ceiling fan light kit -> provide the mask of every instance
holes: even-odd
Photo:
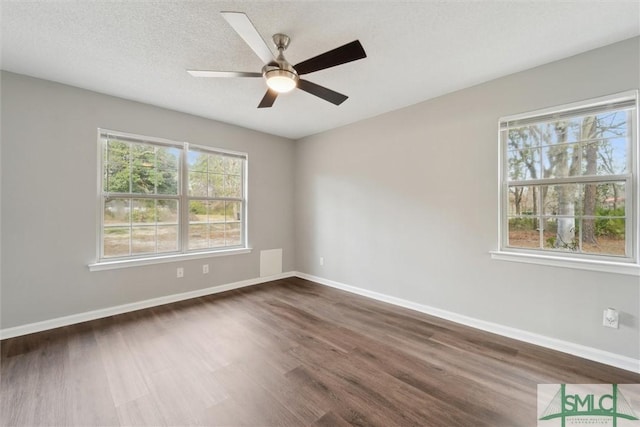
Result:
[[[187,70],[188,73],[195,77],[263,77],[268,87],[267,92],[257,108],[267,108],[272,106],[279,93],[285,93],[297,88],[334,104],[339,105],[346,100],[347,96],[306,80],[300,79],[299,75],[307,74],[364,58],[366,54],[360,42],[357,40],[316,56],[293,66],[284,58],[284,52],[290,44],[290,37],[284,34],[278,33],[273,35],[273,41],[278,51],[278,56],[274,59],[270,50],[247,16],[241,12],[220,12],[225,19],[265,64],[262,69],[262,73],[197,70]]]
[[[297,74],[291,72],[287,70],[277,69],[273,69],[271,70],[265,71],[264,76],[266,79],[267,85],[273,90],[279,93],[284,93],[292,91],[293,89],[297,87],[298,78]]]

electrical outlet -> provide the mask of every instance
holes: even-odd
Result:
[[[177,270],[177,278],[183,278],[184,276],[184,268],[182,267],[178,267]]]
[[[202,267],[202,273],[204,274],[208,274],[209,272],[209,265],[207,264],[203,264]]]
[[[319,260],[320,267],[321,266],[325,265],[324,264],[324,257],[320,257]]]
[[[611,308],[609,308],[604,310],[603,315],[603,326],[618,329],[619,325],[619,314],[616,309]]]

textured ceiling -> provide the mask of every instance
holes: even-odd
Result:
[[[250,1],[2,1],[2,69],[156,105],[295,139],[367,118],[489,80],[629,38],[640,34],[640,1],[475,1],[373,2],[309,1],[283,2]],[[286,33],[293,39],[285,56],[293,64],[359,38],[369,58],[307,75],[307,79],[350,96],[340,107],[333,105],[299,90],[279,97],[271,109],[256,109],[267,87],[261,78],[208,79],[190,77],[185,69],[260,71],[262,63],[221,16],[220,11],[245,11],[267,42],[276,31]]]

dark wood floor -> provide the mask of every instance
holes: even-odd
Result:
[[[0,418],[3,425],[44,425],[67,426],[113,425],[346,426],[535,426],[537,383],[640,383],[639,375],[483,332],[295,278],[289,279],[1,341]]]

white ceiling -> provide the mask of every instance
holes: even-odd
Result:
[[[295,139],[344,125],[489,80],[629,38],[640,34],[640,1],[433,1],[415,2],[379,1],[305,1],[283,2],[255,1],[2,1],[2,69],[164,107]],[[339,107],[299,90],[279,97],[271,109],[256,109],[267,87],[261,78],[207,79],[190,77],[184,69],[261,71],[261,61],[218,13],[224,11],[244,11],[268,43],[273,33],[284,32],[293,38],[285,56],[293,64],[359,38],[369,57],[365,59],[307,75],[307,79],[351,97]]]

